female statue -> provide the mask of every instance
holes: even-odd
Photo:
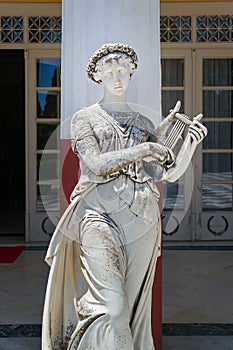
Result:
[[[206,128],[198,121],[191,122],[185,140],[176,160],[173,152],[162,144],[174,116],[175,110],[155,128],[152,122],[144,116],[130,109],[126,102],[126,94],[130,80],[137,65],[137,56],[133,49],[123,44],[106,44],[96,51],[89,61],[87,68],[88,75],[94,82],[102,84],[104,88],[104,95],[102,101],[79,111],[73,116],[71,124],[71,137],[73,150],[80,157],[81,177],[71,196],[71,203],[61,219],[51,241],[46,258],[51,267],[46,294],[43,323],[43,350],[72,350],[103,349],[155,350],[151,333],[151,294],[157,257],[160,255],[160,215],[157,202],[160,195],[154,182],[164,180],[175,181],[186,169],[197,145],[207,134]]]

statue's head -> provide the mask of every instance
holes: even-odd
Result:
[[[122,67],[122,71],[125,67],[129,73],[129,77],[130,79],[137,67],[138,58],[136,53],[133,48],[127,45],[118,43],[110,43],[108,44],[104,44],[101,48],[94,52],[94,53],[90,58],[87,65],[86,70],[88,77],[97,83],[101,84],[103,79],[103,74],[108,74],[109,67],[114,65],[118,65]]]

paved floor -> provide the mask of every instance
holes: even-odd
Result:
[[[163,257],[163,322],[168,323],[233,323],[233,250],[225,251],[193,251],[175,250],[171,251],[165,250]]]
[[[228,337],[204,336],[203,337],[197,336],[179,336],[177,337],[173,336],[163,337],[163,350],[232,350],[233,348],[233,335],[232,337]]]
[[[41,340],[38,338],[23,338],[5,339],[1,338],[0,341],[0,349],[3,350],[40,350],[41,348],[41,344],[40,346]]]
[[[204,251],[164,250],[163,255],[163,323],[228,323],[233,323],[233,251]],[[37,325],[41,324],[43,302],[48,271],[48,267],[43,261],[45,250],[36,251],[25,250],[13,264],[0,264],[1,281],[0,286],[0,325],[17,324]],[[233,336],[196,336],[187,336],[163,336],[163,350],[233,350]],[[0,350],[40,350],[40,338],[4,338],[0,331]]]
[[[41,323],[42,315],[42,308],[44,297],[48,272],[48,266],[43,262],[45,251],[26,251],[28,250],[22,252],[18,259],[13,264],[0,264],[1,283],[0,288],[0,324],[36,324]]]
[[[177,337],[173,336],[163,337],[163,350],[233,350],[233,337],[217,337],[213,336],[207,337],[202,337],[194,336],[196,337],[181,336]],[[40,338],[22,338],[18,339],[0,339],[0,350],[41,350]]]

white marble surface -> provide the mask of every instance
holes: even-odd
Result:
[[[25,324],[40,324],[41,322],[42,310],[48,270],[47,264],[43,260],[45,255],[45,251],[23,251],[17,260],[11,264],[0,264],[1,283],[0,286],[0,324],[18,324],[16,323]]]
[[[163,252],[163,323],[233,323],[233,302],[232,298],[233,294],[233,251],[169,251],[167,250]]]
[[[163,350],[232,350],[233,348],[233,335],[232,337],[228,337],[222,336],[223,337],[209,336],[210,337],[204,336],[165,336],[167,337],[163,337]]]

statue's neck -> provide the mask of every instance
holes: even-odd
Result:
[[[129,111],[130,109],[127,104],[126,101],[126,94],[125,94],[118,96],[111,94],[106,91],[105,91],[104,95],[102,99],[99,103],[99,104],[104,106],[106,109],[116,111],[120,111],[118,112],[125,111]]]

